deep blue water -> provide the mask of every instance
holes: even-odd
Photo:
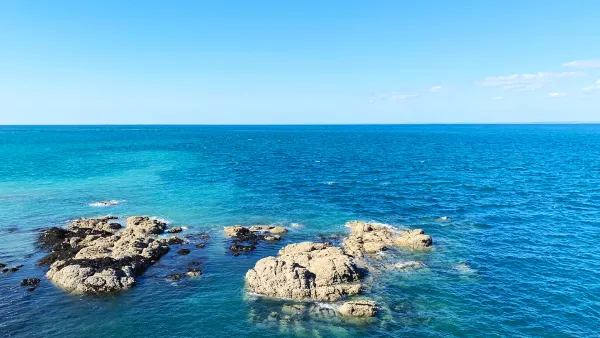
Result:
[[[0,337],[162,337],[259,337],[264,336],[415,337],[598,336],[600,322],[600,125],[419,125],[403,126],[164,126],[0,127],[0,262],[26,265],[14,274],[0,274]],[[423,253],[398,252],[394,259],[421,260],[428,268],[411,272],[388,272],[374,277],[374,284],[365,293],[383,307],[378,317],[370,323],[307,317],[287,322],[266,320],[270,312],[279,310],[284,303],[245,295],[243,275],[259,259],[292,242],[317,239],[317,235],[346,233],[345,222],[356,219],[375,221],[401,227],[422,228],[434,238],[434,249]],[[38,289],[30,293],[18,285],[21,278],[43,277],[45,270],[34,264],[43,254],[35,249],[36,229],[65,224],[69,219],[106,215],[152,215],[189,228],[188,233],[206,231],[212,235],[205,249],[193,249],[189,256],[177,256],[173,251],[148,270],[134,289],[111,297],[71,296],[44,279]],[[281,243],[262,244],[257,251],[234,258],[227,251],[227,243],[220,230],[225,224],[288,224],[294,222],[305,226],[293,229]],[[182,269],[191,258],[205,261],[203,277],[169,282],[163,276]],[[126,200],[116,207],[93,208],[87,204],[106,199]],[[441,216],[451,217],[451,222],[438,221]]]

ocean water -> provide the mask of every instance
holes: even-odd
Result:
[[[0,274],[0,337],[367,337],[598,337],[600,320],[600,125],[416,125],[412,126],[162,126],[0,127],[0,263],[25,264],[17,273]],[[385,271],[372,277],[364,296],[376,300],[382,308],[377,318],[365,322],[309,315],[298,318],[268,318],[288,302],[247,295],[244,289],[244,274],[258,259],[273,254],[285,244],[347,233],[343,223],[356,219],[379,222],[405,228],[422,228],[435,239],[433,250],[422,252],[392,251],[382,258],[390,261],[419,260],[428,267],[413,271]],[[177,256],[173,250],[145,273],[134,288],[117,296],[76,296],[65,293],[43,278],[46,269],[37,267],[35,261],[44,255],[35,248],[37,229],[64,225],[73,218],[107,215],[149,215],[189,228],[184,234],[206,232],[212,235],[204,249],[191,248],[190,256]],[[279,224],[301,223],[279,243],[262,243],[256,251],[233,258],[220,231],[224,225]],[[183,270],[189,260],[203,260],[203,277],[175,282],[164,279],[167,274]],[[18,285],[21,278],[42,277],[41,284],[33,293]],[[119,205],[101,208],[88,205],[101,200],[119,200]]]

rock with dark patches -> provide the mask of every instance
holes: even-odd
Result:
[[[239,252],[234,252],[232,255],[237,257],[238,256],[240,255]]]
[[[183,228],[181,227],[173,227],[166,231],[169,233],[179,233],[183,231]]]
[[[182,239],[178,237],[171,237],[162,240],[168,245],[177,245],[185,243],[186,242]]]
[[[21,280],[20,285],[23,286],[36,286],[40,283],[40,279],[38,278],[27,278],[29,279],[25,279]]]
[[[18,265],[10,268],[6,268],[2,269],[2,272],[5,273],[12,273],[16,272],[25,265]]]
[[[32,291],[36,290],[37,287],[35,286],[31,286],[33,287],[29,287],[27,290],[28,292],[32,292]]]
[[[202,270],[198,268],[187,268],[186,271],[186,275],[189,277],[197,277],[201,275],[202,274]]]
[[[350,301],[343,304],[339,309],[340,314],[344,316],[355,317],[374,317],[377,313],[378,308],[375,302],[367,300],[361,301]]]
[[[177,251],[177,254],[180,255],[187,255],[191,252],[190,251],[189,249],[181,249]]]
[[[71,292],[94,294],[104,294],[118,292],[129,288],[135,285],[136,277],[143,273],[148,267],[169,251],[169,247],[161,241],[152,236],[163,232],[167,225],[163,222],[145,217],[131,217],[127,219],[127,227],[122,230],[115,229],[121,224],[109,222],[116,217],[109,216],[96,219],[79,219],[69,224],[68,229],[52,228],[42,233],[39,239],[39,247],[49,248],[50,253],[40,261],[41,265],[51,264],[46,276],[57,285]]]
[[[207,245],[204,243],[198,243],[200,244],[196,244],[195,247],[198,248],[203,248]]]
[[[6,267],[6,264],[2,263],[0,263],[0,268],[2,268]]]
[[[187,264],[190,266],[199,266],[203,263],[199,261],[192,261]]]
[[[253,245],[247,245],[249,246],[236,244],[235,245],[231,245],[229,248],[230,251],[235,252],[249,252],[254,250],[257,248]]]
[[[203,234],[198,238],[203,239],[208,239],[210,236],[206,234]]]
[[[11,227],[7,229],[9,233],[13,233],[18,231],[18,228],[16,227]]]
[[[184,277],[183,276],[183,275],[179,273],[176,273],[166,276],[167,279],[177,281],[175,280],[179,280]]]

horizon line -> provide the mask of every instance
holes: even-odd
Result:
[[[286,123],[255,124],[217,123],[108,123],[58,124],[0,124],[0,127],[17,127],[21,126],[25,127],[46,126],[133,126],[384,126],[417,125],[563,125],[586,124],[591,125],[596,124],[600,124],[600,121],[558,121],[554,122],[550,121],[543,122],[538,122],[436,122],[394,123]]]

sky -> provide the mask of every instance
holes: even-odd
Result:
[[[600,0],[544,1],[531,0],[475,1],[461,0],[365,1],[136,1],[70,1],[0,0],[0,124],[331,124],[372,123],[492,123],[600,121]]]

